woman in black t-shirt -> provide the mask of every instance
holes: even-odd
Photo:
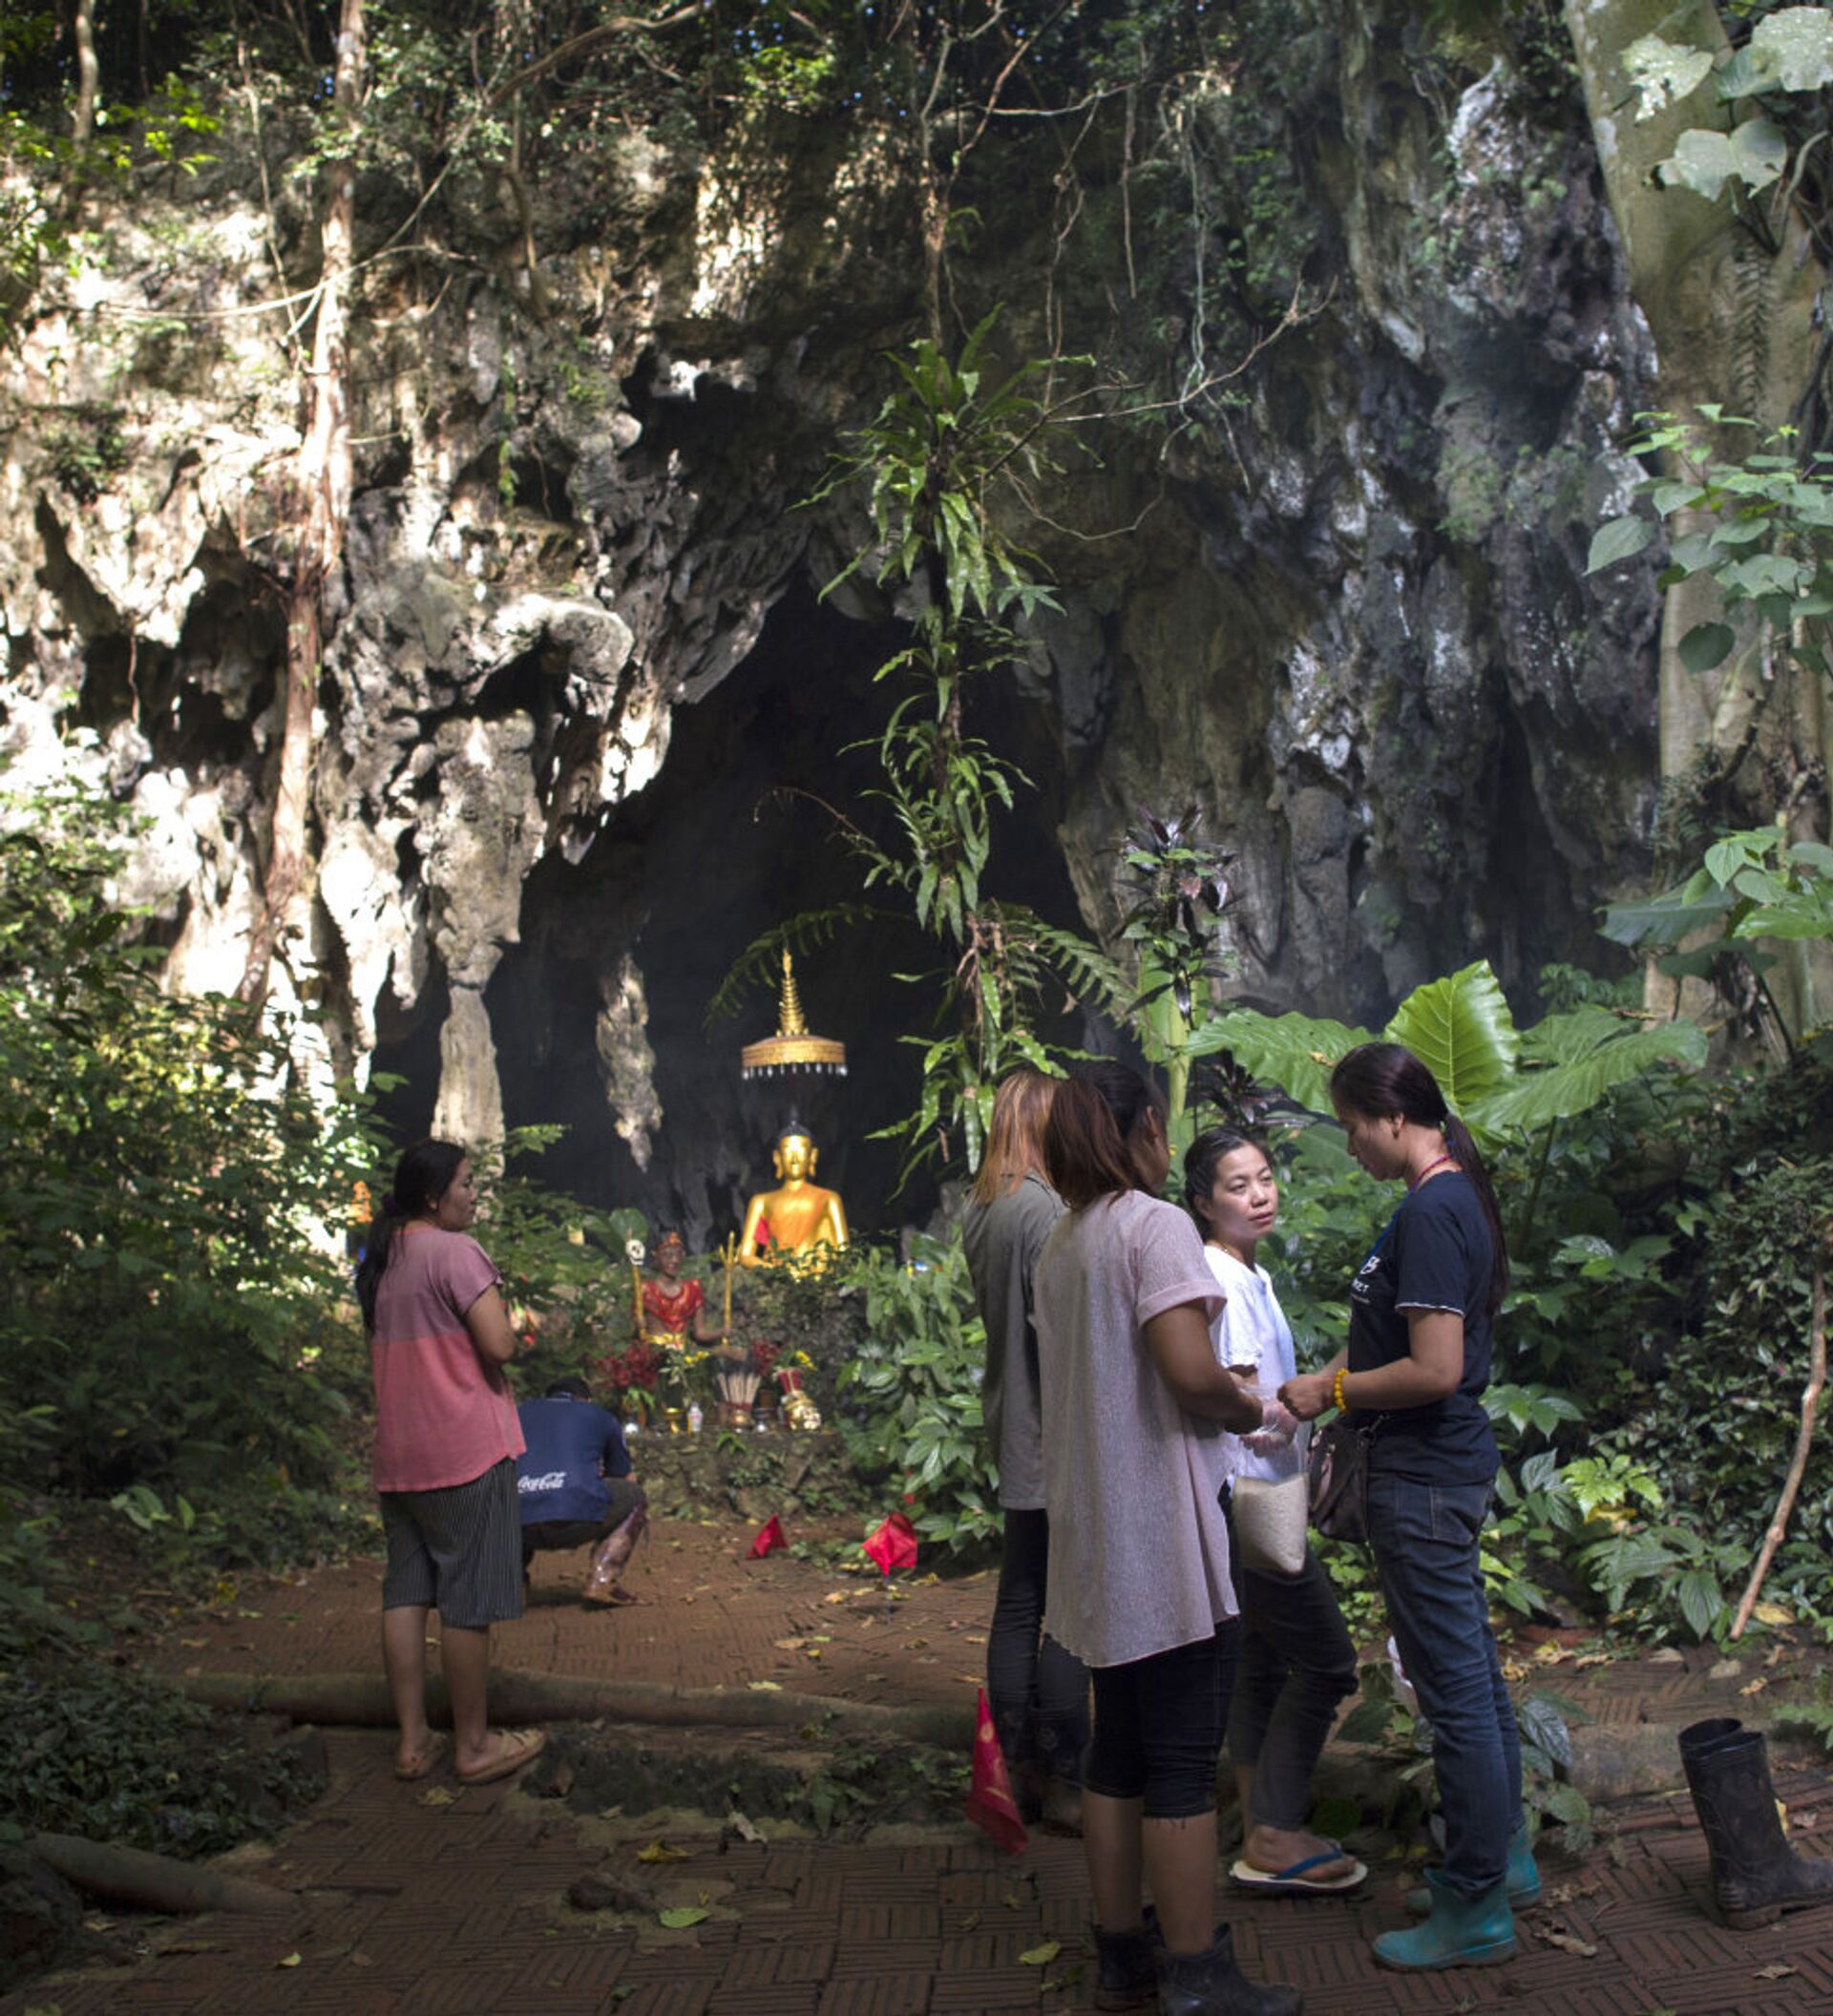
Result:
[[[1323,1372],[1289,1380],[1279,1397],[1303,1420],[1338,1407],[1370,1426],[1369,1538],[1401,1660],[1433,1729],[1435,1769],[1445,1827],[1445,1864],[1427,1873],[1425,1923],[1375,1940],[1380,1963],[1407,1969],[1499,1964],[1516,1952],[1511,1905],[1536,1900],[1540,1887],[1522,1817],[1520,1752],[1514,1715],[1490,1625],[1478,1548],[1499,1459],[1482,1396],[1490,1373],[1491,1326],[1507,1284],[1506,1251],[1492,1186],[1467,1129],[1450,1113],[1432,1072],[1400,1044],[1371,1043],[1349,1052],[1332,1074],[1332,1099],[1354,1158],[1377,1180],[1405,1182],[1406,1193],[1352,1282],[1349,1345]]]

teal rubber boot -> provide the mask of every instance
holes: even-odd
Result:
[[[1517,1947],[1506,1882],[1472,1898],[1451,1889],[1441,1871],[1427,1870],[1426,1880],[1431,1900],[1431,1914],[1423,1922],[1410,1929],[1385,1932],[1374,1941],[1374,1955],[1380,1964],[1404,1971],[1500,1964],[1514,1957]]]
[[[1518,1911],[1538,1904],[1542,1895],[1542,1885],[1532,1850],[1532,1837],[1529,1823],[1525,1819],[1510,1841],[1506,1879],[1507,1897],[1511,1910]],[[1406,1909],[1416,1917],[1426,1917],[1432,1909],[1432,1892],[1424,1883],[1408,1891],[1405,1901]]]

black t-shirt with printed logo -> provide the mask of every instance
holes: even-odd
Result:
[[[1370,1452],[1371,1471],[1442,1484],[1488,1482],[1499,1466],[1498,1449],[1481,1397],[1491,1373],[1492,1333],[1487,1308],[1494,1266],[1493,1239],[1474,1186],[1459,1171],[1451,1170],[1424,1182],[1405,1199],[1352,1283],[1348,1371],[1368,1372],[1410,1354],[1408,1310],[1453,1312],[1464,1317],[1464,1376],[1456,1392],[1442,1400],[1407,1409],[1357,1410],[1359,1421],[1380,1423]]]

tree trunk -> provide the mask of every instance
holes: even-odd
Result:
[[[1719,11],[1706,0],[1676,10],[1671,0],[1566,0],[1565,12],[1613,219],[1624,245],[1632,291],[1653,335],[1660,373],[1652,403],[1696,422],[1700,404],[1716,402],[1772,430],[1791,422],[1814,387],[1823,357],[1815,306],[1829,275],[1793,206],[1780,217],[1774,252],[1738,219],[1727,197],[1710,202],[1685,188],[1663,188],[1653,178],[1684,130],[1716,122],[1720,115],[1705,88],[1644,119],[1637,119],[1622,53],[1631,43],[1651,32],[1706,48],[1725,41]],[[1664,781],[1697,773],[1730,788],[1732,804],[1714,810],[1753,824],[1776,814],[1778,791],[1807,769],[1823,773],[1833,751],[1822,679],[1774,677],[1754,620],[1738,622],[1738,644],[1721,666],[1704,675],[1690,672],[1679,659],[1679,642],[1696,624],[1724,619],[1716,582],[1699,574],[1675,583],[1665,598],[1658,674],[1659,758]],[[1813,991],[1804,955],[1782,961],[1771,978],[1786,1020],[1800,1028]],[[1652,1006],[1674,1008],[1675,984],[1651,975]],[[1758,444],[1741,430],[1720,443],[1734,460]],[[1799,807],[1798,826],[1822,829],[1821,808]],[[1670,534],[1702,529],[1676,518]]]
[[[95,42],[93,0],[74,0],[73,14],[73,38],[76,54],[77,89],[73,113],[72,138],[80,146],[93,138],[98,87],[99,73]]]
[[[284,581],[286,614],[282,742],[262,910],[251,936],[239,998],[257,1002],[266,996],[274,953],[289,908],[302,884],[307,860],[310,786],[317,741],[316,714],[324,639],[324,588],[341,562],[351,488],[348,367],[350,278],[353,265],[355,144],[360,126],[366,54],[364,0],[342,0],[332,107],[345,133],[346,150],[328,165],[321,222],[321,268],[313,344],[306,391],[306,423],[291,487],[296,536]]]

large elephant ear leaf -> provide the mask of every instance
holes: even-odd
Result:
[[[1477,1118],[1486,1132],[1511,1127],[1532,1130],[1593,1108],[1611,1091],[1667,1061],[1696,1069],[1705,1063],[1706,1037],[1699,1026],[1685,1018],[1634,1026],[1596,1009],[1585,1009],[1543,1022],[1534,1032],[1537,1050],[1560,1060],[1546,1068],[1524,1070],[1512,1083],[1481,1103]]]
[[[1486,959],[1416,989],[1402,1001],[1384,1033],[1387,1040],[1406,1046],[1431,1070],[1451,1108],[1461,1114],[1510,1082],[1514,1072],[1521,1040],[1498,980]]]
[[[1276,1085],[1300,1106],[1324,1115],[1330,1114],[1329,1080],[1336,1063],[1353,1047],[1371,1039],[1365,1031],[1291,1012],[1274,1018],[1250,1009],[1238,1009],[1205,1023],[1192,1041],[1190,1053],[1193,1058],[1229,1052],[1254,1079]]]

